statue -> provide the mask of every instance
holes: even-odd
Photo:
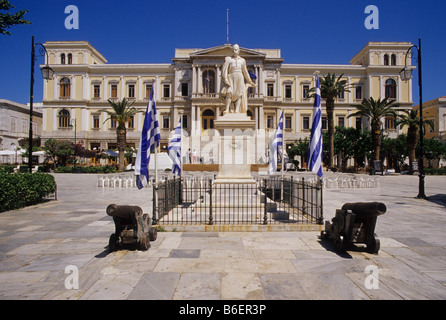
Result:
[[[231,113],[246,113],[248,109],[247,96],[247,92],[250,87],[256,87],[256,84],[252,82],[247,69],[245,59],[239,56],[240,50],[239,45],[235,44],[233,47],[233,57],[225,57],[225,62],[222,69],[222,79],[225,86],[224,87],[221,92],[221,97],[225,99],[225,109],[224,114]]]

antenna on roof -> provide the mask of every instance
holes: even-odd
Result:
[[[227,9],[227,40],[226,44],[229,44],[229,9]]]

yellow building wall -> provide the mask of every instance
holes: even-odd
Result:
[[[75,90],[74,99],[79,100],[81,100],[83,97],[83,85],[82,76],[75,76],[74,83],[75,81]],[[71,90],[73,90],[73,87],[71,87]]]
[[[381,89],[380,78],[379,76],[377,77],[372,77],[372,97],[375,99],[379,99],[381,95]]]

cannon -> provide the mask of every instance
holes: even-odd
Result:
[[[377,254],[380,247],[380,241],[374,232],[378,215],[384,214],[387,209],[384,203],[376,202],[369,202],[367,203],[360,202],[356,203],[347,203],[343,205],[341,209],[337,209],[335,216],[332,220],[332,223],[325,221],[325,230],[321,231],[321,239],[332,238],[335,248],[339,252],[344,252],[348,249],[353,247],[353,244],[358,243],[366,244],[367,252]]]
[[[157,237],[157,232],[156,228],[152,226],[152,221],[148,214],[144,214],[141,208],[137,206],[122,205],[110,204],[106,209],[107,214],[113,217],[115,225],[115,233],[110,236],[109,243],[109,251],[112,252],[118,250],[123,245],[137,245],[139,249],[144,251],[150,249],[150,241],[155,241]]]

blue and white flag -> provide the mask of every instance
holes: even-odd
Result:
[[[312,172],[317,174],[318,176],[322,178],[322,133],[321,110],[321,94],[319,78],[317,78],[317,84],[316,88],[313,112],[313,121],[312,125],[308,159],[309,168]]]
[[[283,144],[283,116],[284,116],[283,112],[282,112],[273,140],[270,146],[269,155],[269,161],[268,174],[272,174],[276,172],[277,170],[277,163],[278,159],[279,149]]]
[[[160,136],[160,131],[155,101],[153,97],[153,90],[152,90],[149,102],[147,106],[142,131],[140,142],[135,163],[135,169],[136,183],[139,190],[147,185],[149,180],[148,169],[151,152],[155,150],[155,148],[159,146]]]
[[[179,122],[169,143],[169,145],[167,151],[168,154],[173,163],[172,167],[172,171],[173,173],[178,175],[179,177],[181,174],[181,117],[179,121]]]

